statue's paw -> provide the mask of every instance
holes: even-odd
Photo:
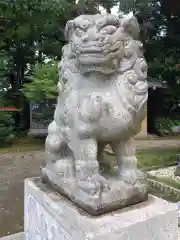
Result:
[[[119,172],[118,176],[119,180],[124,181],[124,182],[132,185],[136,185],[147,184],[147,178],[146,174],[141,171],[137,169],[131,170],[133,169],[126,169],[128,170],[123,170]]]
[[[89,177],[85,180],[82,181],[82,180],[78,182],[78,187],[79,187],[84,191],[93,196],[100,196],[102,192],[106,192],[109,191],[110,188],[108,180],[103,177],[104,176],[98,175],[94,175],[90,177]]]
[[[88,180],[95,184],[98,188],[100,188],[104,191],[108,191],[110,188],[108,180],[99,174],[97,175],[95,175],[89,178]]]

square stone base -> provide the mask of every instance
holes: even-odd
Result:
[[[102,240],[107,239],[116,240],[178,240],[178,216],[177,205],[163,200],[150,195],[148,201],[107,214],[96,217],[92,217],[52,189],[41,182],[40,178],[34,178],[25,180],[25,232],[26,240],[36,240],[40,239],[47,240]]]
[[[176,204],[178,204],[178,224],[180,227],[180,201]]]
[[[23,232],[19,233],[8,236],[0,238],[0,240],[25,240],[25,236]]]

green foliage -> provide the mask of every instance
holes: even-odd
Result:
[[[119,0],[79,0],[77,6],[76,4],[77,13],[80,14],[92,14],[99,13],[99,6],[101,6],[105,9],[107,13],[111,13],[111,9],[119,3]]]
[[[98,4],[105,8],[108,13],[111,13],[111,8],[112,8],[118,4],[119,2],[119,0],[104,0],[106,1],[102,0],[98,0],[98,2],[97,0]]]
[[[180,109],[179,110],[180,88],[180,69],[179,65],[180,61],[180,33],[179,29],[180,21],[180,8],[176,8],[177,2],[174,6],[174,9],[169,9],[171,1],[142,0],[120,0],[120,9],[126,13],[132,11],[137,18],[140,25],[141,31],[141,39],[144,43],[145,55],[148,65],[148,75],[155,79],[162,80],[167,83],[168,88],[168,92],[165,97],[165,106],[166,110],[169,109],[169,113],[177,113]]]
[[[58,63],[55,61],[50,61],[50,62],[42,64],[37,64],[37,65],[34,69],[29,77],[31,81],[30,83],[25,84],[22,90],[23,94],[30,100],[35,100],[52,99],[56,99],[57,95],[57,84],[59,79],[58,72]]]
[[[37,65],[33,70],[29,78],[31,80],[30,83],[25,84],[21,91],[27,98],[31,103],[35,103],[37,105],[36,109],[33,110],[33,120],[37,122],[38,123],[49,124],[53,116],[54,111],[55,107],[53,103],[53,99],[55,104],[57,96],[58,93],[57,90],[57,84],[59,79],[58,70],[58,62],[56,61],[50,61],[47,63],[41,64],[37,64]]]
[[[9,101],[11,104],[14,103],[15,107],[22,109],[21,115],[16,119],[16,125],[20,124],[20,120],[17,123],[17,119],[24,119],[28,125],[28,117],[27,111],[23,111],[27,106],[27,101],[26,97],[30,99],[54,98],[56,95],[56,86],[57,78],[52,74],[56,73],[50,70],[54,67],[46,65],[40,66],[47,58],[57,60],[61,59],[61,51],[62,47],[65,43],[64,34],[65,25],[67,21],[74,18],[80,13],[93,13],[97,12],[99,3],[93,0],[80,0],[78,5],[75,4],[76,0],[42,0],[33,0],[29,1],[25,0],[1,0],[0,9],[0,14],[1,18],[0,25],[1,35],[0,44],[0,48],[6,52],[12,63],[12,69],[6,69],[5,73],[6,75],[5,82],[9,89],[3,92],[6,96],[0,97],[5,98],[5,102]],[[107,0],[103,3],[103,1],[99,0],[100,3],[106,7],[107,11],[113,5],[115,1]],[[2,80],[0,75],[0,94],[2,95]],[[49,72],[47,77],[43,75],[43,70],[45,73],[48,69]],[[26,84],[23,94],[20,89]],[[36,65],[36,72],[34,69],[32,75],[32,70]],[[33,84],[29,84],[31,80]]]
[[[7,79],[8,78],[7,73],[10,68],[11,64],[10,65],[11,62],[7,52],[5,51],[1,51],[0,54],[0,107],[5,107],[3,106],[7,105],[8,101],[7,97],[6,97],[9,86]],[[13,133],[13,121],[11,113],[3,112],[5,111],[0,111],[0,147],[4,145],[10,139]]]
[[[135,5],[135,1],[131,0],[120,0],[119,3],[120,1],[119,6],[119,10],[123,12],[124,13],[129,13],[130,11],[134,11]]]
[[[13,123],[14,125],[13,119],[11,113],[3,111],[0,111],[0,147],[4,146],[7,142],[9,142],[13,135]]]
[[[42,101],[38,101],[36,102],[38,106],[35,110],[34,112],[33,110],[33,120],[38,123],[47,125],[52,121],[55,109],[56,104],[56,100],[52,101],[54,100],[44,100]]]
[[[4,102],[5,103],[7,99],[6,98],[7,90],[10,86],[8,80],[7,82],[8,77],[7,72],[8,74],[8,70],[9,72],[11,68],[11,64],[10,57],[9,57],[7,52],[5,51],[1,51],[0,54],[0,105],[1,107],[4,106]]]
[[[172,127],[179,126],[180,126],[180,120],[173,120],[169,118],[160,118],[156,120],[156,129],[157,133],[161,136],[172,136],[175,134],[172,131]]]
[[[15,116],[16,126],[21,124],[21,118],[28,128],[29,114],[27,114],[28,108],[27,100],[21,92],[20,90],[25,83],[29,83],[30,79],[27,77],[36,65],[42,63],[46,59],[61,59],[61,49],[65,42],[63,33],[66,21],[76,16],[76,13],[74,7],[75,0],[54,0],[50,1],[46,0],[41,1],[33,0],[29,1],[23,0],[1,0],[0,9],[0,17],[1,15],[0,27],[1,33],[0,48],[7,52],[12,62],[12,69],[6,69],[6,83],[11,87],[5,92],[6,96],[6,104],[8,99],[8,101],[14,104],[16,108],[22,108],[21,116]]]

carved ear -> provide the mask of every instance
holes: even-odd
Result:
[[[74,22],[75,21],[71,20],[67,22],[66,25],[64,35],[65,35],[65,39],[68,41],[71,37],[72,33],[74,30]]]
[[[138,39],[140,35],[140,30],[139,25],[136,18],[133,16],[128,16],[128,15],[124,17],[121,22],[121,26],[124,28],[125,32],[126,32],[135,39]]]

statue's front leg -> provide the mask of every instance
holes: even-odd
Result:
[[[73,148],[74,152],[75,161],[76,169],[76,180],[79,187],[83,190],[93,195],[96,194],[101,194],[102,191],[108,188],[108,182],[104,177],[100,175],[99,170],[99,164],[97,160],[97,156],[98,148],[96,140],[92,139],[86,139],[82,140],[76,140]]]
[[[118,172],[118,176],[119,180],[121,180],[125,182],[133,185],[138,184],[147,184],[147,177],[142,171],[137,168],[137,159],[135,155],[135,148],[132,140],[127,140],[129,141],[121,142],[115,142],[111,145],[116,155],[117,160]]]

